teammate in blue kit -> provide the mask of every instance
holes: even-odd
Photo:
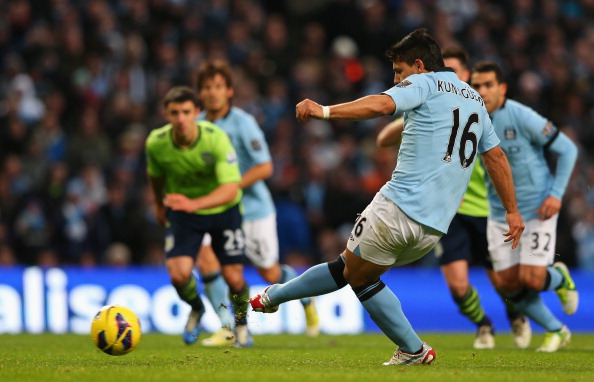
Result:
[[[279,265],[279,250],[276,221],[276,211],[272,197],[264,181],[272,175],[273,167],[269,150],[263,133],[253,116],[238,108],[231,105],[233,90],[231,68],[223,61],[208,61],[199,68],[197,76],[197,89],[204,108],[197,119],[211,121],[227,132],[237,153],[239,165],[242,176],[240,186],[243,191],[243,229],[245,236],[245,249],[247,257],[266,281],[270,283],[283,283],[297,276],[297,272],[289,265]],[[209,338],[202,341],[204,346],[218,346],[232,343],[232,334],[230,330],[231,318],[224,304],[225,292],[225,284],[220,276],[220,266],[208,243],[204,243],[198,258],[198,266],[204,283],[207,296],[221,319],[222,329]],[[313,337],[319,334],[319,321],[315,307],[314,299],[307,297],[301,300],[304,307],[306,320],[306,335]]]
[[[390,181],[386,183],[367,208],[358,216],[344,252],[334,261],[313,267],[288,283],[269,286],[260,294],[250,299],[253,311],[269,313],[276,311],[280,303],[306,296],[315,296],[335,291],[349,284],[373,320],[398,347],[392,358],[383,365],[430,364],[435,358],[435,351],[419,338],[404,315],[399,300],[379,277],[392,267],[410,263],[425,255],[446,231],[459,205],[467,186],[477,154],[481,153],[485,166],[499,193],[507,212],[508,230],[501,239],[517,247],[523,228],[523,222],[516,205],[510,168],[496,136],[480,96],[464,82],[460,81],[451,69],[445,68],[439,47],[430,35],[422,28],[411,33],[385,52],[392,62],[395,86],[381,94],[368,96],[347,103],[324,107],[306,98],[296,106],[297,119],[304,122],[312,118],[357,120],[404,112],[405,118],[402,142],[397,164]]]
[[[499,201],[492,183],[488,181],[488,196],[490,208],[487,230],[490,254],[499,290],[515,304],[516,308],[546,330],[545,341],[536,351],[554,352],[569,343],[571,335],[567,327],[552,314],[539,295],[540,291],[555,290],[566,314],[574,314],[578,306],[578,292],[565,264],[558,262],[554,263],[557,219],[564,193],[577,157],[577,148],[566,135],[561,132],[549,121],[528,107],[506,98],[507,87],[503,80],[502,72],[498,65],[492,62],[480,62],[472,68],[471,86],[479,92],[491,117],[497,135],[501,141],[501,147],[507,155],[512,171],[517,200],[521,215],[527,224],[519,246],[515,248],[498,240],[499,235],[506,230],[505,221],[505,210]],[[545,151],[558,155],[554,177],[550,172],[545,159]]]

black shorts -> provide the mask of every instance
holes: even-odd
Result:
[[[167,219],[169,223],[166,233],[165,244],[166,258],[181,256],[190,256],[195,259],[201,246],[204,234],[209,233],[212,237],[212,248],[222,265],[241,264],[246,263],[244,234],[242,228],[242,216],[238,205],[218,214],[206,215],[191,214],[179,211],[167,210]]]
[[[488,269],[492,269],[492,264],[490,260],[486,233],[487,221],[487,217],[476,217],[460,214],[456,214],[449,227],[448,233],[443,235],[436,249],[436,255],[440,265],[445,265],[458,260],[466,260],[471,266],[475,265],[484,267]]]

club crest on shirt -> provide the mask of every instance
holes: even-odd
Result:
[[[260,151],[261,149],[262,148],[259,140],[252,140],[251,143],[252,148],[256,151]]]
[[[504,131],[504,135],[505,139],[509,140],[513,140],[516,139],[516,133],[515,129],[511,128],[506,128]]]
[[[408,86],[413,84],[410,81],[406,80],[405,80],[401,82],[394,86],[401,88],[407,87]]]
[[[209,152],[203,152],[201,155],[204,162],[208,165],[213,165],[215,161],[214,158],[213,154]]]
[[[547,136],[551,135],[554,131],[555,129],[553,125],[550,121],[547,121],[547,122],[542,130],[542,134],[546,136]]]

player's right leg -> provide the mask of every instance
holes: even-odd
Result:
[[[456,214],[450,225],[447,234],[443,235],[437,247],[442,251],[436,250],[441,270],[452,297],[458,308],[459,312],[476,325],[477,333],[473,345],[474,349],[491,349],[495,347],[494,327],[491,320],[483,309],[478,292],[469,282],[469,263],[473,257],[480,263],[486,263],[488,255],[486,232],[486,218],[476,217],[460,214]]]
[[[199,253],[197,261],[197,265],[204,287],[204,291],[221,322],[221,328],[211,336],[201,341],[201,344],[205,346],[221,346],[234,344],[234,338],[230,308],[226,298],[228,289],[224,279],[222,277],[220,264],[210,244],[211,240],[210,234],[206,234]]]
[[[513,302],[510,300],[503,294],[496,290],[505,307],[507,317],[511,327],[512,336],[517,347],[523,349],[528,348],[531,342],[532,334],[531,326],[529,320],[517,310]],[[496,272],[493,271],[492,266],[486,270],[492,286],[493,285],[496,289],[498,284]]]
[[[491,349],[495,347],[494,329],[491,320],[485,313],[481,303],[479,294],[473,286],[469,283],[468,276],[468,262],[464,260],[457,260],[441,266],[442,273],[447,283],[454,301],[458,307],[460,313],[465,316],[477,326],[477,335],[472,346],[476,349]]]
[[[192,273],[195,261],[195,255],[200,247],[203,233],[195,230],[194,224],[195,215],[177,211],[168,211],[168,217],[169,225],[167,229],[165,241],[166,264],[172,283],[181,299],[189,304],[192,308],[183,335],[184,342],[188,344],[192,344],[196,342],[200,331],[200,321],[205,309],[197,289],[196,280]]]
[[[200,333],[200,321],[205,309],[201,299],[197,290],[197,285],[196,280],[192,273],[194,263],[194,259],[190,256],[178,256],[167,258],[166,263],[167,267],[172,283],[181,299],[189,304],[192,308],[187,321],[183,334],[183,339],[186,344],[191,344],[195,343]]]

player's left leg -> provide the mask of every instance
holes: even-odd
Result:
[[[380,276],[392,267],[390,266],[378,265],[358,257],[347,249],[344,253],[346,264],[345,276],[356,295],[371,317],[381,330],[404,352],[413,354],[421,350],[423,343],[414,331],[402,310],[400,302],[391,290],[381,281]]]
[[[254,220],[245,220],[243,226],[246,239],[246,255],[257,269],[259,273],[268,283],[275,284],[283,284],[297,277],[297,273],[295,269],[290,266],[285,264],[279,265],[279,249],[277,231],[276,214],[273,213],[263,218]],[[304,309],[306,321],[306,334],[310,337],[316,337],[319,333],[319,320],[315,306],[314,299],[308,296],[300,299]]]
[[[249,347],[253,346],[252,338],[247,326],[247,312],[249,293],[249,286],[246,281],[243,274],[243,264],[247,262],[245,254],[245,243],[243,231],[241,227],[242,223],[242,217],[240,211],[239,206],[234,206],[228,210],[213,217],[213,228],[209,230],[212,240],[212,247],[221,265],[221,269],[222,275],[229,288],[229,298],[234,311],[235,321],[235,347]]]
[[[574,314],[577,310],[579,302],[579,298],[575,283],[574,282],[566,265],[562,262],[555,262],[552,268],[562,274],[564,280],[557,287],[552,281],[550,284],[554,289],[562,305],[564,312],[569,315]]]
[[[555,351],[561,346],[566,345],[564,327],[563,323],[556,318],[544,303],[540,296],[539,292],[528,288],[521,284],[519,275],[520,265],[516,265],[498,271],[498,287],[501,293],[505,295],[509,301],[513,302],[516,309],[524,315],[528,317],[537,324],[541,326],[549,333],[548,337],[555,338],[563,337],[561,341],[547,339],[546,342],[551,345],[543,344],[548,351]]]
[[[362,213],[356,221],[344,253],[346,265],[344,274],[356,295],[373,320],[398,347],[392,359],[383,365],[422,364],[430,364],[435,358],[435,351],[422,341],[415,332],[403,312],[400,302],[396,296],[379,278],[383,273],[393,266],[405,265],[419,259],[434,247],[442,235],[436,230],[418,223],[407,216],[397,205],[378,193],[372,202]]]
[[[515,303],[516,308],[546,330],[544,343],[536,350],[544,352],[554,352],[569,343],[571,336],[569,329],[563,323],[557,319],[545,304],[541,297],[539,292],[525,288],[514,294],[509,294],[509,298]]]
[[[319,264],[310,268],[300,275],[284,284],[275,284],[268,287],[264,291],[250,299],[250,303],[254,311],[265,313],[272,313],[277,311],[280,304],[286,302],[310,296],[317,296],[333,292],[346,286],[347,282],[344,277],[343,273],[345,265],[343,257],[339,256],[336,260],[327,263]]]
[[[579,300],[577,291],[568,269],[564,263],[560,262],[556,262],[553,266],[532,266],[526,265],[521,268],[520,278],[522,282],[527,288],[538,291],[555,291],[561,302],[564,312],[569,315],[574,314],[577,310]]]
[[[253,346],[253,341],[247,327],[247,312],[249,296],[249,286],[243,276],[243,264],[222,264],[222,274],[229,287],[229,296],[235,315],[235,347],[249,347]]]

